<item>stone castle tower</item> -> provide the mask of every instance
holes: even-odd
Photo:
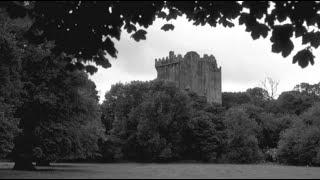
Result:
[[[167,80],[175,82],[181,89],[195,91],[198,95],[205,96],[210,103],[214,102],[215,103],[221,104],[222,100],[221,85],[221,67],[218,68],[215,57],[212,55],[209,56],[205,54],[202,58],[199,54],[193,51],[189,52],[183,57],[180,54],[176,56],[173,51],[169,51],[169,57],[164,58],[155,60],[155,67],[157,71],[157,79]]]

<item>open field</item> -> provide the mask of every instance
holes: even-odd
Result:
[[[287,166],[266,164],[256,165],[242,165],[220,164],[204,164],[190,163],[168,164],[154,164],[126,163],[104,164],[94,164],[60,163],[55,164],[51,167],[47,167],[39,168],[39,170],[34,172],[22,171],[17,171],[11,170],[13,163],[6,163],[2,162],[0,165],[0,179],[21,178],[320,178],[320,168],[314,167],[305,167]]]

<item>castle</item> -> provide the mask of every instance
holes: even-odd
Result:
[[[186,53],[183,58],[180,54],[176,56],[173,51],[169,51],[169,57],[159,59],[155,59],[155,67],[157,71],[157,79],[166,80],[176,82],[180,89],[186,90],[190,90],[197,93],[198,95],[206,97],[208,102],[221,104],[222,100],[221,85],[221,67],[218,68],[215,57],[212,55],[209,56],[205,54],[202,58],[199,54],[193,51]]]

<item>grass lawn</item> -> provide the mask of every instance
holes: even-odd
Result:
[[[34,172],[22,171],[17,171],[11,170],[13,163],[0,162],[0,179],[21,178],[320,178],[320,168],[316,167],[307,167],[287,166],[267,164],[251,165],[214,164],[181,163],[177,164],[154,164],[126,163],[104,164],[59,163],[52,164],[52,167],[47,167],[37,168],[40,170]]]

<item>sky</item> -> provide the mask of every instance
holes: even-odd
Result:
[[[115,46],[118,51],[118,55],[116,59],[107,56],[113,67],[106,69],[99,67],[97,72],[89,78],[95,82],[102,103],[105,93],[110,90],[111,85],[120,82],[124,83],[136,80],[146,81],[155,79],[157,75],[154,65],[156,58],[168,57],[169,51],[173,51],[177,54],[185,55],[188,51],[196,51],[202,58],[203,54],[214,55],[217,61],[218,66],[222,66],[222,92],[235,92],[244,91],[249,88],[257,87],[261,87],[261,83],[267,76],[279,82],[277,94],[286,91],[292,90],[295,85],[304,82],[312,84],[320,82],[320,61],[319,50],[313,51],[316,56],[315,65],[302,68],[297,64],[292,64],[292,58],[296,52],[302,49],[301,42],[301,38],[294,40],[295,47],[291,55],[285,58],[280,54],[272,53],[271,48],[270,35],[265,39],[261,38],[257,40],[253,40],[248,32],[245,31],[245,26],[236,25],[232,28],[226,28],[222,26],[212,27],[208,25],[202,26],[195,26],[184,17],[180,17],[175,20],[168,21],[157,19],[147,30],[146,40],[135,42],[126,31],[122,32],[120,41],[115,40]],[[173,31],[165,31],[161,30],[162,25],[168,23],[172,23],[175,27]]]

